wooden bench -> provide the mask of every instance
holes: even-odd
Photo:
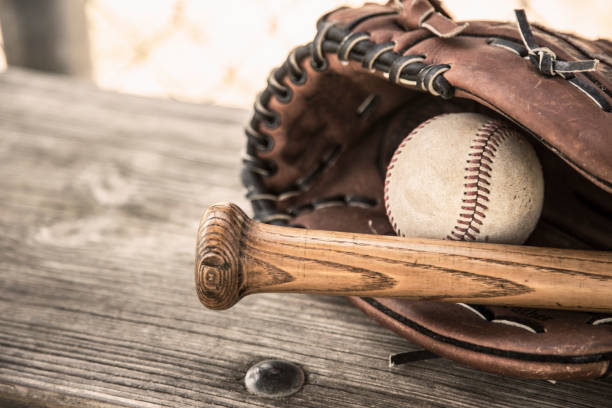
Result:
[[[189,406],[428,407],[612,407],[612,379],[555,383],[507,378],[476,371],[442,358],[388,368],[388,355],[419,348],[373,322],[343,298],[299,295],[253,295],[226,312],[207,311],[199,304],[194,291],[193,264],[196,225],[205,206],[217,201],[233,201],[248,209],[239,180],[240,151],[245,143],[241,129],[247,118],[247,111],[108,93],[68,78],[11,69],[0,76],[0,406],[34,407]],[[242,380],[251,364],[269,357],[298,363],[306,373],[306,383],[297,394],[278,401],[249,395]]]

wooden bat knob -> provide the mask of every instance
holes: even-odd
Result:
[[[244,280],[240,256],[240,241],[245,224],[253,222],[238,206],[230,203],[221,203],[209,207],[203,215],[198,230],[195,271],[196,287],[199,299],[207,308],[220,310],[229,308],[241,299],[240,289]]]
[[[235,204],[226,203],[210,206],[201,219],[196,250],[195,280],[199,299],[207,308],[226,309],[248,294],[263,292],[288,292],[383,297],[399,297],[425,300],[611,312],[612,308],[612,252],[575,250],[426,239],[301,229],[262,224],[251,220]]]

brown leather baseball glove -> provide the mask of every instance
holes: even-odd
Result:
[[[385,170],[396,147],[411,130],[432,116],[448,112],[479,112],[510,123],[529,135],[544,168],[545,200],[542,216],[527,245],[612,250],[612,43],[605,40],[589,41],[528,23],[524,13],[517,11],[517,24],[485,21],[455,22],[435,0],[407,0],[333,11],[320,19],[313,42],[293,49],[286,61],[270,75],[267,88],[258,96],[246,134],[248,140],[242,176],[257,219],[267,223],[299,227],[378,234],[394,234],[384,210],[383,189]],[[368,314],[401,335],[435,353],[486,371],[531,378],[561,379],[602,377],[612,373],[612,316],[585,313],[410,301],[395,299],[352,298],[353,302]]]

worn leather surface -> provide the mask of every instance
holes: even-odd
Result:
[[[490,38],[499,37],[521,42],[516,24],[472,20],[462,33],[453,38],[439,38],[426,28],[405,29],[407,25],[414,24],[414,16],[401,15],[391,6],[367,5],[357,9],[343,8],[324,17],[353,32],[367,32],[374,43],[395,42],[394,50],[403,54],[426,54],[426,64],[449,64],[451,68],[442,75],[455,89],[454,98],[448,100],[392,83],[380,71],[370,72],[355,61],[341,62],[335,53],[325,53],[328,65],[321,73],[314,68],[309,57],[296,62],[308,77],[303,85],[284,80],[293,95],[288,103],[272,96],[265,107],[279,116],[280,125],[274,128],[260,122],[256,130],[274,141],[272,150],[257,153],[257,157],[274,163],[276,171],[261,180],[265,194],[281,195],[309,175],[335,147],[340,152],[298,193],[268,202],[281,214],[291,214],[287,224],[309,228],[380,234],[394,234],[384,212],[383,189],[385,169],[396,147],[411,130],[430,117],[447,112],[477,112],[511,122],[529,136],[543,166],[545,188],[544,213],[526,244],[564,248],[586,248],[612,250],[612,113],[605,112],[586,95],[563,78],[544,76],[527,60],[512,52],[487,44]],[[612,356],[612,324],[604,316],[581,312],[543,311],[489,307],[484,318],[464,307],[452,304],[384,299],[365,300],[354,298],[356,305],[394,331],[429,350],[477,368],[507,375],[550,379],[591,378],[609,375]],[[560,59],[569,60],[598,58],[600,62],[598,71],[576,75],[593,84],[608,102],[612,104],[612,45],[608,40],[588,41],[541,27],[532,27],[538,44],[550,48]],[[373,205],[355,205],[355,197],[368,199]],[[359,113],[364,104],[369,106],[364,115]],[[538,328],[535,333],[524,328]]]
[[[506,320],[525,323],[546,332],[534,333],[522,328],[485,320],[459,305],[430,302],[415,302],[393,299],[375,299],[381,306],[375,307],[362,298],[351,298],[354,304],[382,324],[434,353],[489,372],[526,378],[563,380],[581,378],[598,378],[606,375],[610,368],[609,352],[612,346],[612,330],[609,325],[592,326],[588,323],[594,318],[591,314],[578,312],[572,313],[534,309],[495,307],[487,308],[496,321]]]
[[[534,135],[587,177],[608,191],[612,191],[612,145],[609,140],[612,123],[612,114],[601,110],[598,106],[588,101],[583,93],[559,77],[547,78],[542,76],[529,62],[510,52],[487,44],[488,39],[494,37],[510,38],[520,43],[520,35],[514,24],[493,22],[471,22],[465,32],[452,39],[438,38],[423,28],[408,32],[398,29],[393,15],[368,19],[355,27],[354,31],[370,32],[377,42],[396,41],[396,50],[402,50],[403,54],[426,54],[428,63],[450,64],[452,68],[444,76],[456,87],[456,96],[475,100],[492,108]],[[605,42],[592,42],[536,27],[535,36],[540,46],[552,49],[558,57],[566,60],[594,58],[601,59],[598,71],[587,74],[607,89],[606,98],[612,102],[612,68],[609,55],[610,49]],[[356,12],[341,11],[328,17],[344,25],[357,19]],[[581,119],[568,121],[568,116]]]

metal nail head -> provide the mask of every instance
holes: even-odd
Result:
[[[244,380],[247,391],[253,394],[264,397],[273,398],[280,398],[289,396],[300,390],[304,382],[305,377],[302,369],[297,365],[288,361],[278,360],[265,360],[251,366],[247,371]]]

